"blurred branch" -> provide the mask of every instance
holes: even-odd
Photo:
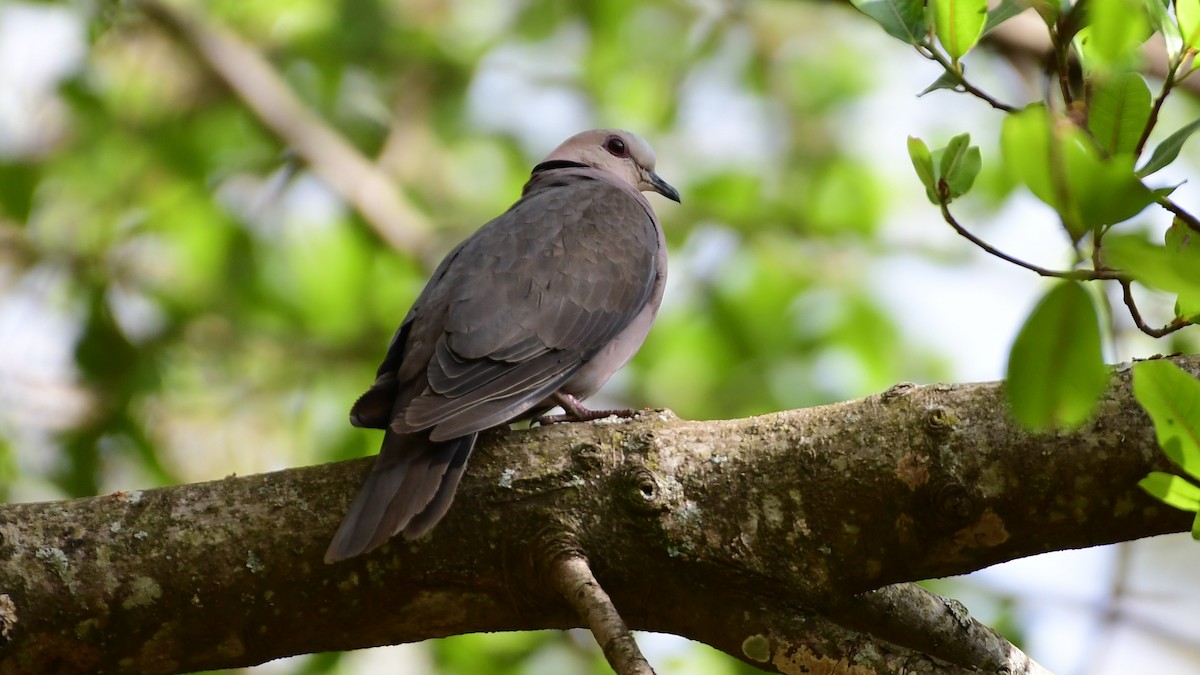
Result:
[[[1008,57],[1024,61],[1042,62],[1055,57],[1055,51],[1045,24],[1033,10],[1029,10],[1001,24],[983,38],[980,45],[989,46]],[[1161,36],[1156,34],[1141,47],[1144,61],[1143,73],[1159,79],[1168,79],[1173,65],[1168,60]],[[1194,94],[1200,93],[1200,81],[1190,79],[1174,82],[1174,88],[1187,90]]]
[[[137,5],[149,16],[179,37],[258,117],[262,123],[293,149],[326,183],[361,215],[388,244],[401,251],[419,253],[429,239],[432,227],[420,211],[406,201],[388,175],[363,156],[358,150],[307,108],[294,94],[268,61],[251,46],[233,34],[180,7],[154,0],[138,0]]]
[[[874,672],[1041,672],[1022,653],[966,616],[962,606],[901,583],[963,573],[1017,557],[1189,530],[1191,516],[1150,499],[1135,484],[1151,470],[1170,470],[1147,418],[1133,399],[1128,368],[1119,370],[1093,421],[1076,431],[1032,435],[1010,421],[1000,383],[896,387],[867,399],[740,420],[692,422],[653,412],[630,422],[577,424],[485,434],[448,517],[430,536],[340,564],[323,565],[322,552],[372,459],[66,502],[0,506],[0,591],[9,598],[1,609],[0,674],[112,672],[168,673],[248,665],[296,653],[360,648],[470,632],[574,627],[582,623],[551,572],[565,551],[586,560],[597,586],[630,628],[668,632],[700,640],[763,669],[779,672],[820,672],[850,662]],[[1193,374],[1200,373],[1200,356],[1173,359]]]

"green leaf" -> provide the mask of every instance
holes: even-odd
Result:
[[[943,181],[946,185],[949,199],[957,198],[968,191],[972,185],[981,168],[981,155],[978,147],[969,145],[970,137],[965,133],[954,137],[942,151],[938,163],[939,186]]]
[[[1152,472],[1138,482],[1138,486],[1155,498],[1178,509],[1188,511],[1200,511],[1200,488],[1180,476],[1162,472]]]
[[[1127,72],[1104,77],[1096,77],[1093,84],[1088,116],[1088,128],[1101,147],[1109,156],[1133,152],[1150,117],[1152,92],[1139,73]]]
[[[1139,181],[1133,170],[1133,159],[1130,154],[1104,159],[1091,139],[1067,119],[1053,116],[1043,106],[1030,106],[1026,110],[1006,116],[1002,126],[1001,144],[1004,158],[1013,175],[1026,184],[1037,197],[1058,211],[1069,234],[1076,242],[1089,231],[1131,218],[1155,200],[1155,195]]]
[[[929,149],[923,140],[909,135],[908,140],[908,149],[911,160],[918,176],[924,186],[931,191],[935,188],[936,180],[934,167]]]
[[[920,97],[937,90],[945,89],[958,91],[960,84],[960,80],[953,72],[944,71],[935,81],[916,95]]]
[[[1149,20],[1144,8],[1143,0],[1089,0],[1086,6],[1087,24],[1076,36],[1075,43],[1086,71],[1125,67],[1138,58],[1138,48],[1152,33]]]
[[[935,15],[935,28],[939,40],[955,63],[974,46],[982,33],[983,27],[987,19],[987,0],[933,0]]]
[[[946,147],[930,152],[926,144],[921,139],[909,136],[908,149],[915,170],[926,189],[930,201],[936,204],[946,203],[966,193],[972,186],[981,168],[981,158],[979,148],[969,145],[969,134],[961,134],[951,139]]]
[[[1196,541],[1200,541],[1200,512],[1198,512],[1196,517],[1194,518],[1191,533],[1192,538]]]
[[[1135,363],[1133,367],[1133,389],[1136,400],[1147,411],[1153,422],[1158,442],[1170,459],[1190,475],[1200,478],[1200,381],[1166,359],[1158,359]]]
[[[1028,0],[1028,3],[1049,27],[1054,26],[1056,23],[1060,14],[1062,2],[1059,0]]]
[[[1178,156],[1184,144],[1200,127],[1200,118],[1176,131],[1156,147],[1150,158],[1142,168],[1137,171],[1138,176],[1143,177],[1153,174],[1172,163]]]
[[[1200,0],[1175,0],[1175,11],[1183,43],[1189,49],[1197,47],[1200,43]]]
[[[915,45],[925,43],[928,30],[925,17],[924,0],[851,0],[856,8],[879,23],[888,34],[907,43]]]
[[[1186,272],[1200,271],[1200,235],[1190,228],[1187,224],[1176,218],[1165,234],[1165,247],[1172,260],[1173,265]],[[1200,323],[1200,272],[1188,277],[1195,277],[1191,285],[1196,288],[1186,288],[1179,291],[1175,307],[1176,315]]]
[[[1002,1],[988,12],[987,19],[982,31],[982,35],[986,35],[996,28],[996,27],[1024,11],[1029,6],[1026,4],[1022,4],[1014,0],[1000,0]]]
[[[1065,152],[1067,180],[1069,188],[1078,200],[1078,212],[1084,227],[1090,229],[1122,222],[1135,216],[1155,201],[1155,194],[1138,179],[1134,171],[1134,159],[1132,155],[1124,154],[1103,160],[1090,141],[1078,147],[1080,152]]]
[[[1144,4],[1153,29],[1162,35],[1167,49],[1168,60],[1175,61],[1182,49],[1182,37],[1178,26],[1174,18],[1169,12],[1168,8],[1170,4],[1169,0],[1165,3],[1161,0],[1144,0]]]
[[[964,133],[954,136],[942,150],[938,165],[939,171],[939,175],[944,178],[949,175],[962,160],[969,145],[969,134]]]
[[[7,213],[14,221],[23,222],[28,219],[34,203],[34,193],[40,179],[42,167],[35,163],[10,163],[0,159],[0,214]]]
[[[1154,245],[1142,235],[1111,235],[1104,238],[1103,255],[1107,264],[1128,274],[1145,285],[1191,298],[1200,296],[1200,266],[1195,265],[1196,253],[1189,238],[1175,240],[1176,248]]]
[[[1001,143],[1002,155],[1012,175],[1022,182],[1040,199],[1056,209],[1060,208],[1051,175],[1049,158],[1051,115],[1043,106],[1030,106],[1024,110],[1006,116],[1002,124]]]
[[[1009,357],[1006,391],[1015,418],[1025,427],[1035,429],[1078,426],[1087,420],[1108,383],[1109,373],[1102,359],[1099,323],[1094,303],[1079,282],[1063,281],[1054,286],[1037,305],[1018,334]]]

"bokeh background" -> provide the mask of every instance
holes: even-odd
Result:
[[[399,190],[412,230],[391,239],[324,180],[342,169],[305,162],[173,32],[129,2],[0,3],[0,500],[59,499],[314,464],[375,453],[379,433],[354,429],[347,422],[348,405],[368,386],[392,332],[444,251],[514,201],[532,165],[566,136],[585,128],[617,125],[641,133],[658,149],[659,173],[683,192],[682,206],[651,195],[671,248],[671,273],[664,310],[640,355],[600,394],[608,403],[671,408],[688,419],[728,418],[861,397],[900,382],[993,380],[1003,376],[1009,345],[1042,286],[1038,277],[981,254],[943,224],[911,170],[904,144],[909,133],[939,145],[963,130],[984,150],[984,171],[959,215],[974,231],[1012,253],[1053,267],[1070,259],[1051,214],[995,168],[1000,114],[976,100],[944,91],[916,97],[940,72],[844,3],[710,0],[567,2],[559,0],[231,0],[175,5],[250,45],[326,128],[342,136]],[[1200,550],[1184,536],[1043,556],[935,583],[1058,673],[1200,673],[1195,573]],[[247,670],[257,675],[303,673],[583,674],[609,672],[588,633],[545,632],[470,636],[353,653],[294,657]],[[724,674],[758,672],[702,645],[669,636],[643,635],[640,642],[660,673]],[[974,82],[1016,105],[1039,97],[1041,80],[985,49],[967,58]],[[1194,328],[1160,343],[1138,336],[1116,312],[1109,360],[1199,348]],[[1196,101],[1181,97],[1168,103],[1163,130],[1200,116]],[[1176,182],[1197,170],[1197,148],[1186,148]],[[1176,199],[1195,213],[1200,196],[1186,184]],[[1145,213],[1147,227],[1164,227],[1166,218]]]

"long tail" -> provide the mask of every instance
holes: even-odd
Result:
[[[441,442],[430,441],[427,432],[412,434],[400,434],[387,430],[377,459],[328,548],[324,558],[326,564],[345,559],[376,549],[401,531],[406,539],[416,538],[432,529],[448,510],[477,437],[475,433]]]

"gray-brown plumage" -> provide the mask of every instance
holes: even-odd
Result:
[[[555,419],[589,419],[619,411],[589,411],[580,404],[628,361],[644,341],[661,302],[666,272],[666,250],[659,222],[641,191],[649,189],[678,202],[678,192],[654,173],[655,157],[649,145],[631,132],[603,129],[584,132],[568,139],[535,167],[519,201],[454,249],[442,261],[395,334],[371,389],[354,404],[350,419],[355,426],[386,429],[380,454],[325,554],[326,563],[345,559],[379,547],[400,532],[409,540],[430,531],[448,510],[479,431],[562,406],[567,414]]]

